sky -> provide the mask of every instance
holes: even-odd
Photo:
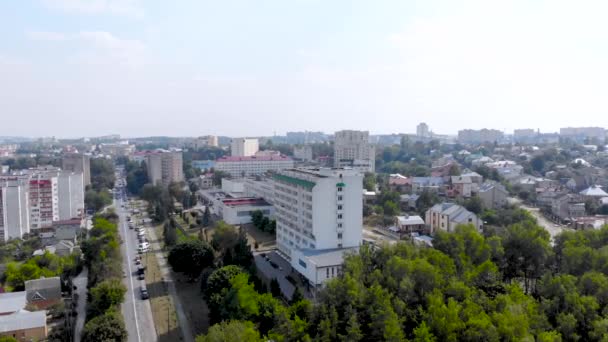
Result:
[[[414,132],[418,122],[426,122],[436,134],[454,134],[462,128],[496,128],[508,133],[517,128],[532,128],[551,133],[567,126],[608,126],[608,1],[569,1],[419,0],[213,0],[22,0],[0,2],[0,136],[43,136],[76,137],[118,134],[127,137],[158,135],[179,136],[217,135],[238,136],[281,135],[288,131],[323,131],[329,133],[343,129],[367,130],[376,134]]]

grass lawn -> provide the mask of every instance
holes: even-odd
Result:
[[[182,307],[189,321],[193,336],[196,336],[207,332],[209,326],[208,307],[202,296],[199,281],[193,282],[189,282],[180,274],[171,271],[178,297],[179,296]],[[161,240],[161,245],[164,246],[164,243],[162,239],[163,226],[159,226],[155,228],[156,236]],[[177,230],[178,240],[191,239],[192,237],[185,236],[178,228]],[[171,312],[175,313],[174,308]]]
[[[153,253],[148,253],[142,257],[142,262],[146,268],[146,273],[145,278],[150,297],[150,302],[156,331],[160,341],[175,342],[183,339],[180,332],[174,305],[171,301],[168,291],[167,285],[162,278],[159,266],[156,258]]]

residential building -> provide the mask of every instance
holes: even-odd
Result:
[[[206,173],[208,174],[203,174],[199,176],[197,185],[198,185],[200,189],[209,189],[213,187],[213,174],[212,174]]]
[[[551,214],[555,220],[562,222],[572,222],[576,218],[581,217],[586,215],[585,204],[583,200],[580,195],[568,194],[564,194],[553,198],[551,205]]]
[[[447,193],[449,197],[458,197],[469,198],[475,195],[479,190],[479,185],[472,180],[471,177],[465,176],[451,176],[450,181],[451,185]]]
[[[38,311],[32,312],[24,310],[19,310],[19,311],[6,315],[0,315],[0,337],[12,337],[19,341],[42,341],[46,340],[48,333],[46,322],[46,311]]]
[[[601,187],[601,186],[594,185],[580,192],[580,194],[587,198],[596,199],[605,198],[603,197],[608,197],[608,193],[605,192]]]
[[[64,154],[62,158],[62,165],[61,169],[66,171],[70,171],[76,173],[82,173],[85,187],[91,185],[90,164],[90,158],[88,155],[75,153],[71,153],[69,154]]]
[[[243,178],[253,176],[261,175],[269,171],[278,171],[294,167],[294,160],[286,156],[251,156],[245,157],[225,156],[216,160],[215,170],[229,173],[232,178]]]
[[[439,193],[437,192],[443,192],[444,181],[442,177],[412,177],[412,193],[419,194],[426,190],[427,191]]]
[[[173,182],[179,182],[184,181],[182,151],[178,149],[166,150],[159,149],[148,153],[146,157],[146,163],[149,181],[154,184],[161,184],[166,186]]]
[[[312,146],[310,145],[303,145],[299,146],[294,146],[294,150],[293,154],[295,159],[307,162],[313,161],[313,155]]]
[[[194,148],[195,149],[199,149],[205,147],[219,147],[218,138],[217,136],[212,135],[208,135],[206,136],[202,136],[194,139],[191,144],[190,147]]]
[[[25,285],[26,299],[28,304],[34,306],[39,310],[44,310],[53,305],[57,304],[62,300],[61,293],[61,283],[59,277],[51,277],[49,278],[42,278],[25,281]]]
[[[52,227],[53,221],[59,221],[59,201],[58,180],[57,173],[51,172],[34,172],[31,176],[29,182],[29,197],[30,213],[30,227],[33,230]]]
[[[275,213],[277,225],[277,244],[279,252],[291,263],[292,267],[305,276],[313,287],[321,285],[327,279],[338,275],[342,257],[349,249],[358,247],[362,241],[362,175],[355,170],[343,169],[321,169],[292,169],[280,171],[273,175],[275,193],[274,197]]]
[[[0,317],[6,315],[14,313],[20,310],[24,309],[27,304],[26,295],[26,291],[20,291],[18,292],[14,292],[0,293]]]
[[[127,141],[123,141],[116,143],[102,143],[98,145],[99,151],[100,149],[101,154],[112,156],[128,156],[136,151],[135,145],[131,144]]]
[[[406,193],[411,191],[412,187],[412,179],[407,177],[400,174],[390,174],[388,184],[391,191],[396,191],[402,193]]]
[[[84,198],[85,190],[83,177],[83,173],[79,172],[63,171],[58,173],[58,219],[61,220],[70,220],[68,219],[83,217],[85,213],[85,209]]]
[[[507,204],[508,192],[502,184],[495,182],[488,181],[482,184],[479,188],[478,195],[484,207],[488,209],[493,209],[505,206]]]
[[[254,156],[259,149],[259,142],[257,138],[233,138],[231,142],[231,156],[238,157],[247,157]]]
[[[416,133],[417,137],[422,138],[428,138],[432,136],[432,134],[430,131],[429,127],[426,123],[422,122],[424,123],[419,123],[416,128]]]
[[[424,220],[419,216],[396,216],[395,219],[394,226],[390,228],[392,228],[392,232],[397,235],[401,239],[411,236],[413,232],[414,233],[422,234],[426,229]]]
[[[564,138],[569,138],[577,141],[582,142],[586,139],[596,139],[601,142],[606,138],[606,129],[599,127],[568,127],[566,128],[560,128],[560,136]]]
[[[15,177],[8,176],[0,178],[0,241],[6,241],[13,238],[20,238],[25,234],[30,232],[29,194],[29,179],[25,177],[13,176]]]
[[[458,225],[465,224],[471,224],[481,232],[483,225],[482,220],[480,219],[473,213],[461,206],[453,203],[446,202],[444,203],[436,204],[426,212],[425,222],[429,228],[431,235],[440,230],[449,232],[453,232]]]
[[[499,142],[504,139],[504,135],[501,131],[493,129],[482,129],[478,130],[468,129],[458,131],[458,141],[462,143],[472,143],[472,144],[488,142]]]
[[[534,143],[539,135],[540,133],[533,129],[515,129],[514,131],[513,138],[514,142],[519,143]]]
[[[334,166],[340,168],[349,167],[362,172],[375,172],[375,147],[369,143],[369,131],[342,130],[335,133],[334,150]]]

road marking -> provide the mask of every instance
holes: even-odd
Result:
[[[124,217],[125,214],[121,207],[121,211],[123,215],[121,217],[119,214],[119,219],[122,217],[121,224],[123,228],[123,231],[125,239],[124,244],[125,242],[126,253],[127,265],[129,273],[129,280],[130,280],[133,308],[134,315],[137,335],[137,341],[141,342],[139,330],[139,326],[137,316],[137,312],[135,302],[135,291],[133,285],[133,275],[131,269],[131,263],[129,249],[129,245],[127,236],[128,232],[127,233]]]

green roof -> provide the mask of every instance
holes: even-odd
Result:
[[[346,184],[342,182],[338,183],[335,185],[338,187],[345,187]]]
[[[273,174],[273,179],[280,181],[297,185],[304,187],[310,190],[311,189],[316,185],[314,182],[309,181],[293,177],[280,174]]]

